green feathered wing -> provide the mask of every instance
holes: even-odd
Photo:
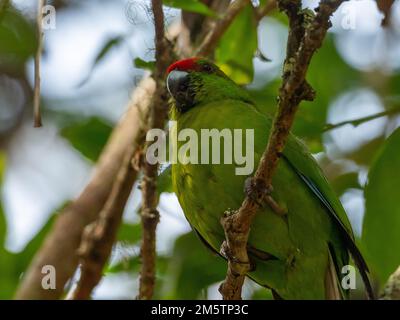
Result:
[[[256,268],[249,275],[255,282],[272,289],[283,299],[322,299],[347,296],[340,284],[342,266],[349,264],[349,252],[351,253],[369,289],[366,265],[354,243],[352,230],[344,209],[326,180],[316,162],[301,142],[295,136],[290,136],[283,154],[273,178],[273,197],[287,212],[287,216],[279,216],[266,206],[259,210],[252,224],[249,241],[249,255]],[[220,218],[226,210],[239,208],[244,198],[243,186],[247,176],[235,175],[235,168],[244,166],[234,162],[230,164],[173,164],[172,169],[173,186],[186,217],[193,228],[212,249],[218,252],[224,239],[224,233],[220,223]],[[265,148],[271,127],[271,119],[260,113],[252,103],[238,99],[224,99],[201,104],[178,116],[176,130],[188,128],[195,130],[200,138],[202,129],[244,129],[254,130],[254,168],[255,170]],[[179,142],[173,147],[179,149],[186,142]],[[245,137],[242,138],[243,154],[245,154]],[[224,146],[221,142],[220,155],[224,155]]]

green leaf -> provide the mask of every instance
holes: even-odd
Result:
[[[134,256],[130,257],[124,258],[123,259],[114,265],[108,266],[105,271],[106,274],[113,274],[123,272],[139,272],[141,263],[140,262],[140,257],[138,256]]]
[[[113,265],[106,268],[105,273],[108,274],[108,273],[113,274],[121,272],[125,272],[138,273],[140,270],[141,264],[140,255],[133,255],[135,256],[130,256],[122,259],[117,263]],[[163,277],[166,271],[167,267],[168,257],[158,255],[156,259],[156,269],[157,277]]]
[[[375,138],[360,146],[356,149],[349,152],[345,154],[345,157],[354,161],[358,164],[364,166],[370,166],[372,161],[374,160],[374,156],[380,149],[384,143],[385,141],[385,137],[383,136],[379,136]]]
[[[226,262],[220,257],[212,252],[202,244],[200,240],[192,231],[177,238],[174,246],[173,253],[170,259],[168,270],[174,273],[174,278],[168,285],[170,291],[166,293],[168,299],[194,299],[199,298],[200,294],[204,290],[210,285],[224,279],[226,272]]]
[[[7,225],[4,212],[2,207],[1,198],[0,200],[0,247],[1,249],[4,245],[7,231]],[[5,154],[2,152],[0,152],[0,195],[1,193],[3,177],[5,170],[5,165],[6,161],[5,158]]]
[[[39,249],[50,230],[57,215],[52,215],[43,227],[35,236],[25,247],[21,252],[16,254],[17,262],[16,260],[17,267],[16,265],[16,270],[18,274],[22,274],[26,269],[36,253]],[[56,210],[57,213],[60,209]],[[61,206],[64,207],[65,205]]]
[[[361,187],[359,183],[358,176],[358,172],[349,172],[340,175],[333,180],[332,182],[332,186],[334,189],[337,195],[342,195],[346,190],[351,188],[360,189]]]
[[[124,39],[124,37],[120,35],[111,38],[106,41],[101,49],[98,53],[94,61],[94,66],[102,60],[110,51],[112,49],[116,46],[120,44]]]
[[[120,227],[118,231],[117,238],[117,240],[122,242],[131,244],[135,244],[141,240],[142,230],[141,224],[139,223],[135,224],[123,223]]]
[[[379,279],[381,284],[384,284],[391,273],[395,271],[400,264],[400,207],[399,202],[400,178],[400,128],[398,128],[387,140],[371,167],[369,174],[369,178],[368,183],[365,189],[366,209],[363,226],[362,240],[371,264]]]
[[[124,40],[124,36],[120,35],[117,36],[113,37],[112,37],[107,40],[103,45],[100,50],[97,54],[92,65],[90,70],[88,74],[78,85],[78,87],[79,87],[85,84],[90,78],[95,68],[108,54],[112,49],[121,44]]]
[[[2,207],[1,200],[0,202],[0,299],[10,299],[14,292],[19,275],[15,270],[16,259],[14,254],[10,253],[4,248],[7,231],[7,223],[5,218],[5,214]],[[2,180],[5,169],[5,156],[3,152],[0,152],[0,190],[1,192]]]
[[[166,6],[174,8],[181,9],[185,11],[196,13],[212,17],[217,17],[216,13],[203,3],[197,0],[163,0],[163,4]]]
[[[15,291],[19,278],[20,274],[15,271],[15,265],[16,259],[15,255],[9,252],[2,247],[0,249],[0,262],[1,260],[0,267],[0,299],[11,299]]]
[[[49,220],[36,236],[32,239],[22,251],[18,253],[12,253],[8,251],[2,246],[0,248],[0,299],[10,299],[12,298],[19,283],[21,275],[27,268],[34,255],[40,247],[45,237],[49,231],[54,220],[54,216],[49,219]]]
[[[103,148],[107,141],[112,130],[111,126],[100,119],[96,117],[91,117],[93,118],[86,119],[80,122],[64,127],[61,131],[61,135],[65,138],[80,152],[86,157],[91,160],[95,162],[100,154]]]
[[[146,69],[152,71],[155,69],[155,61],[147,61],[143,60],[140,58],[135,58],[134,60],[134,64],[136,68]]]
[[[158,177],[157,184],[159,194],[163,193],[164,192],[171,193],[173,192],[172,179],[171,173],[172,167],[170,164],[169,166],[164,169],[165,170],[161,172]]]
[[[216,61],[218,66],[230,77],[238,84],[247,84],[252,81],[254,72],[253,65],[253,58],[258,48],[257,37],[257,23],[254,16],[252,7],[250,4],[244,8],[229,27],[221,39],[216,51]]]
[[[8,8],[0,13],[0,70],[23,75],[25,63],[35,53],[37,46],[37,38],[35,32],[34,25],[31,23],[22,15],[18,11],[11,7]]]

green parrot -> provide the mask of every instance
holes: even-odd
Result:
[[[291,134],[274,175],[272,197],[285,211],[284,215],[276,213],[266,204],[259,210],[252,223],[248,243],[248,253],[253,267],[247,276],[260,285],[271,289],[275,298],[288,299],[343,299],[348,297],[348,289],[343,289],[341,285],[343,276],[342,267],[349,264],[349,252],[361,274],[369,298],[373,297],[371,286],[367,277],[368,268],[360,252],[356,246],[351,226],[343,207],[314,159],[303,143]],[[172,105],[170,117],[176,124],[174,130],[192,129],[201,137],[201,129],[231,129],[254,129],[254,172],[265,149],[272,124],[272,119],[262,113],[246,91],[233,81],[214,64],[203,58],[190,58],[173,63],[167,70],[167,88],[172,97]],[[228,210],[238,209],[245,197],[244,186],[246,181],[251,175],[237,174],[236,169],[241,166],[235,160],[230,163],[192,163],[188,161],[176,161],[172,166],[172,184],[180,204],[190,225],[204,243],[218,254],[225,237],[220,221],[223,214]],[[187,142],[176,140],[172,147],[177,153]],[[220,153],[224,154],[224,144],[220,143]]]

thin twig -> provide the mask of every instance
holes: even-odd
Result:
[[[38,38],[37,49],[34,61],[34,94],[33,98],[34,120],[34,127],[41,127],[42,125],[41,115],[40,108],[40,64],[42,52],[43,42],[42,20],[43,14],[42,10],[44,5],[44,0],[38,0],[37,25],[36,24],[37,30],[37,40]]]
[[[217,21],[214,27],[210,29],[209,33],[205,37],[202,43],[201,43],[196,51],[196,55],[206,57],[210,55],[216,47],[218,42],[224,33],[228,28],[234,19],[244,7],[250,3],[250,0],[235,0],[228,8],[226,13],[221,19]]]
[[[182,31],[179,36],[176,43],[176,51],[183,57],[191,57],[194,53],[194,49],[205,36],[212,29],[215,24],[215,16],[207,16],[183,10],[182,12],[181,27]],[[201,0],[201,2],[208,6],[217,16],[222,16],[228,8],[231,1],[229,0]]]
[[[355,127],[366,122],[382,117],[398,113],[400,113],[400,107],[395,107],[397,108],[392,108],[372,115],[360,118],[349,120],[344,121],[333,124],[326,124],[323,130],[324,132],[336,129],[346,125],[349,124],[353,125]]]
[[[285,144],[299,104],[303,99],[312,100],[314,95],[312,88],[306,83],[305,78],[309,63],[314,53],[321,45],[328,29],[331,25],[329,18],[344,0],[322,0],[315,17],[310,17],[307,12],[301,11],[301,1],[278,0],[280,10],[285,11],[289,18],[289,33],[286,59],[283,72],[283,82],[279,91],[278,107],[268,141],[267,147],[262,157],[258,168],[250,183],[250,192],[245,198],[240,208],[234,213],[227,213],[221,220],[225,232],[226,240],[220,250],[228,257],[228,269],[226,277],[220,288],[221,293],[224,299],[241,299],[241,290],[246,273],[250,270],[250,264],[247,252],[247,243],[250,230],[250,226],[259,206],[272,191],[272,178]]]
[[[264,6],[260,6],[255,8],[256,19],[258,22],[263,18],[268,15],[277,8],[277,1],[275,0],[269,0]]]
[[[141,248],[141,259],[142,263],[139,284],[139,292],[138,299],[143,299],[148,300],[153,297],[155,281],[156,249],[156,228],[159,221],[159,213],[157,209],[158,201],[157,186],[156,182],[158,173],[158,164],[150,164],[146,159],[146,151],[149,144],[146,144],[141,161],[144,175],[141,186],[142,192],[142,201],[141,216],[143,232]],[[149,128],[164,128],[166,122],[168,110],[167,103],[167,93],[163,79],[163,75],[172,57],[170,47],[165,37],[164,28],[164,16],[161,0],[152,0],[152,8],[154,19],[155,31],[156,63],[156,69],[154,75],[156,82],[156,90],[157,94],[153,97],[149,122]]]
[[[111,192],[103,209],[99,215],[99,219],[85,227],[83,234],[80,248],[78,249],[81,265],[81,274],[76,288],[72,295],[72,299],[81,300],[90,298],[91,293],[93,289],[99,282],[103,274],[103,269],[111,252],[116,236],[118,228],[121,222],[124,209],[136,178],[136,172],[134,167],[130,164],[136,150],[135,145],[131,144],[125,156],[123,162],[114,182]]]
[[[386,27],[390,26],[392,14],[392,8],[394,1],[395,0],[377,0],[376,2],[379,10],[384,14],[384,16],[381,22],[382,26]]]

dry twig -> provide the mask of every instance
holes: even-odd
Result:
[[[158,201],[157,186],[156,182],[158,174],[158,164],[150,164],[146,159],[146,149],[148,145],[147,143],[142,156],[142,163],[144,176],[141,184],[142,192],[142,204],[141,213],[143,234],[141,248],[141,259],[142,263],[139,286],[139,299],[151,299],[153,295],[155,282],[156,246],[156,228],[159,221],[159,213],[157,209]],[[156,83],[156,93],[153,97],[149,122],[149,129],[156,128],[163,129],[165,125],[168,113],[167,100],[167,93],[164,81],[163,76],[172,56],[169,44],[165,38],[164,27],[164,16],[161,0],[152,0],[152,9],[154,18],[155,32],[156,62],[156,68],[154,76]]]
[[[40,63],[42,54],[43,38],[42,23],[44,0],[38,0],[37,17],[36,25],[37,31],[37,40],[38,38],[37,48],[34,61],[34,94],[33,98],[34,118],[34,127],[41,127],[42,125],[40,107]]]
[[[395,107],[390,109],[374,114],[360,118],[348,120],[332,124],[329,123],[325,125],[324,129],[323,130],[324,132],[336,129],[349,124],[354,126],[355,127],[360,125],[366,122],[374,120],[381,117],[393,115],[399,113],[400,113],[400,107]]]
[[[136,172],[134,168],[130,163],[136,151],[136,143],[130,145],[115,180],[110,194],[97,220],[85,227],[82,238],[81,245],[78,251],[81,263],[81,274],[76,288],[71,299],[81,300],[90,298],[91,292],[101,279],[104,267],[112,250],[115,240],[118,228],[121,222],[124,209],[136,178]],[[137,138],[142,141],[142,136]]]
[[[209,32],[205,37],[201,44],[199,46],[196,51],[196,55],[205,57],[210,56],[217,45],[220,39],[224,33],[228,28],[234,19],[244,7],[250,3],[250,0],[235,0],[228,8],[226,13],[221,19],[217,20],[216,24],[211,28]]]
[[[256,19],[258,22],[263,18],[269,14],[274,10],[277,9],[277,0],[269,0],[264,6],[260,6],[256,8],[255,9]]]

